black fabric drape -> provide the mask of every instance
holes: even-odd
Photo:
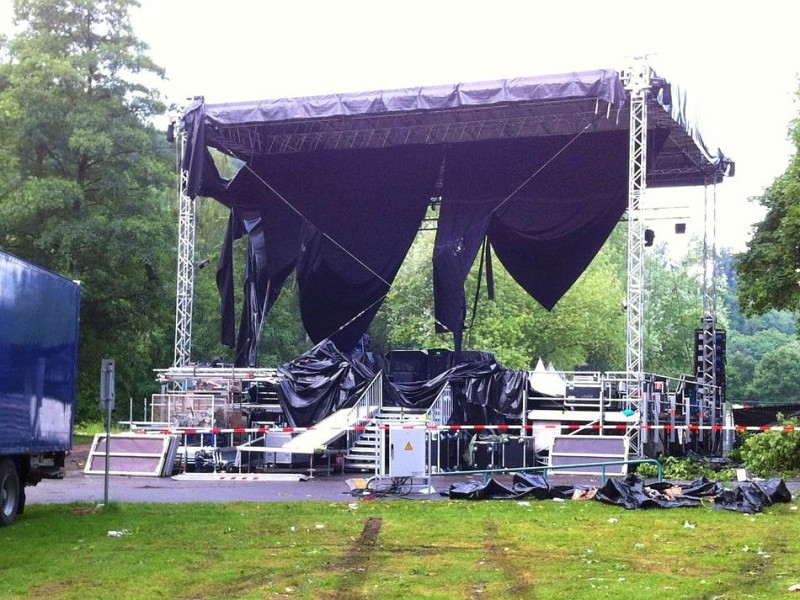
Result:
[[[427,146],[352,150],[295,155],[277,155],[260,159],[252,166],[275,190],[265,192],[275,206],[279,193],[308,220],[303,228],[296,270],[299,289],[301,314],[306,331],[314,342],[330,338],[341,350],[348,351],[354,347],[378,310],[415,236],[432,196],[441,159],[441,149]]]
[[[233,285],[232,240],[241,236],[243,231],[248,234],[248,240],[243,302],[236,348],[236,366],[256,366],[258,334],[263,320],[279,296],[282,286],[295,267],[300,247],[300,240],[303,223],[302,219],[283,202],[270,193],[267,187],[249,168],[244,167],[220,195],[222,202],[237,205],[232,210],[230,231],[225,240],[217,278],[223,300],[222,340],[229,345],[234,336],[232,315]]]
[[[221,300],[220,304],[221,322],[220,342],[232,348],[235,343],[235,305],[234,282],[233,251],[234,240],[241,237],[240,226],[240,221],[235,217],[233,208],[231,210],[220,255],[216,277],[216,281]]]
[[[290,426],[307,427],[319,422],[334,412],[351,405],[357,400],[358,394],[374,376],[370,369],[338,350],[332,342],[326,340],[290,362],[280,366],[278,370],[282,377],[278,390],[279,401]]]
[[[516,281],[545,308],[551,309],[584,271],[601,247],[626,209],[628,168],[627,131],[615,131],[574,137],[556,136],[528,139],[497,140],[455,146],[448,149],[447,168],[434,254],[434,281],[436,317],[460,341],[465,312],[464,283],[483,238],[487,235],[497,257]],[[666,140],[666,133],[655,129],[649,139],[649,151],[656,155]]]
[[[412,408],[428,408],[435,399],[444,384],[449,383],[452,389],[454,410],[450,423],[459,424],[503,424],[510,420],[516,420],[522,418],[522,400],[527,380],[527,372],[506,369],[493,358],[484,357],[478,360],[459,364],[428,381],[404,383],[387,383],[385,387],[385,398],[389,398],[393,404]],[[387,393],[386,386],[390,388]]]

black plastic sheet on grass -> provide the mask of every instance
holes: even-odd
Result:
[[[658,482],[646,485],[642,478],[632,474],[620,479],[609,479],[593,493],[583,496],[608,504],[621,506],[627,509],[671,508],[700,506],[705,498],[713,498],[713,507],[751,514],[756,513],[773,504],[791,502],[792,496],[783,479],[776,479],[760,482],[741,482],[732,489],[726,489],[719,483],[703,478],[687,483]],[[448,491],[442,494],[454,499],[479,500],[502,499],[533,499],[537,500],[554,499],[572,499],[576,491],[593,489],[588,486],[552,486],[542,475],[515,473],[510,486],[492,478],[485,482],[474,481],[452,484]]]

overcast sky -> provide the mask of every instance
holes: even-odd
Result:
[[[751,225],[763,213],[746,198],[757,195],[786,169],[792,148],[787,139],[787,128],[800,109],[794,101],[800,69],[800,48],[795,39],[800,8],[790,2],[763,0],[757,3],[730,3],[674,0],[670,2],[534,2],[411,0],[390,3],[377,1],[141,0],[142,7],[132,12],[136,34],[151,47],[150,56],[167,71],[168,81],[158,83],[169,100],[181,104],[188,96],[203,95],[210,103],[472,81],[625,66],[632,56],[646,54],[661,74],[684,85],[697,106],[705,139],[736,161],[736,176],[717,187],[719,243],[743,250]],[[673,212],[690,214],[689,233],[702,233],[702,188],[652,192],[645,200],[662,205],[693,207]],[[673,222],[654,222],[658,240],[685,245],[686,239],[670,233]],[[0,0],[0,24],[8,24],[11,0]]]

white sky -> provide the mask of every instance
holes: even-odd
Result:
[[[647,54],[660,73],[685,85],[698,108],[705,140],[736,161],[736,176],[717,187],[718,208],[717,243],[743,250],[752,223],[763,215],[759,207],[747,202],[786,169],[792,148],[787,139],[787,128],[800,109],[794,101],[800,69],[800,47],[795,40],[800,6],[782,0],[753,3],[674,0],[660,3],[635,1],[579,2],[436,0],[375,1],[141,0],[142,7],[132,12],[136,35],[150,46],[150,56],[167,71],[168,81],[158,83],[169,100],[181,104],[188,96],[203,95],[210,103],[449,83],[624,66],[631,56]],[[702,234],[702,188],[650,192],[645,202],[669,206],[692,206],[670,214],[692,213],[687,223],[689,234]],[[688,238],[671,233],[673,221],[652,221],[658,240],[684,246]],[[8,28],[11,0],[0,0],[0,29]]]

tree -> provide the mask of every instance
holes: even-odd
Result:
[[[800,345],[795,343],[777,349],[765,355],[762,361],[756,366],[754,376],[749,388],[749,396],[754,401],[765,403],[796,403],[800,398],[800,371],[796,368],[800,361]]]
[[[740,286],[738,296],[742,311],[747,316],[764,313],[772,309],[797,311],[800,307],[800,247],[797,242],[800,237],[800,152],[795,152],[785,172],[774,181],[761,197],[754,199],[768,210],[764,220],[757,224],[746,251],[738,256],[737,268]],[[796,148],[800,151],[800,117],[792,123],[790,135]]]
[[[755,373],[758,362],[751,356],[738,352],[736,353],[728,353],[726,368],[726,399],[731,402],[740,403],[750,402],[754,400],[750,396],[751,386]]]
[[[734,354],[739,353],[752,358],[757,361],[761,361],[766,355],[784,346],[791,344],[796,339],[789,335],[781,332],[775,329],[768,329],[749,335],[742,334],[736,331],[731,331],[728,340],[728,354]]]
[[[107,355],[117,358],[117,395],[139,397],[153,381],[151,368],[171,363],[170,340],[173,309],[174,220],[171,202],[171,151],[149,120],[164,110],[156,92],[140,82],[144,74],[162,76],[162,71],[145,54],[146,46],[134,37],[128,14],[129,8],[138,5],[134,0],[14,0],[15,20],[21,31],[3,47],[0,69],[0,136],[3,140],[4,183],[0,186],[0,245],[15,253],[82,282],[81,338],[78,419],[95,416],[100,358]]]
[[[700,326],[703,305],[701,272],[697,267],[702,255],[699,244],[695,239],[685,256],[677,258],[670,257],[665,246],[658,246],[646,256],[645,333],[645,366],[647,371],[675,377],[692,371],[694,331]]]
[[[540,357],[567,371],[578,365],[588,364],[597,369],[621,369],[624,358],[624,315],[621,310],[623,285],[617,276],[617,264],[608,245],[550,314],[527,294],[502,267],[498,260],[493,260],[496,298],[494,302],[488,301],[482,291],[473,315],[473,301],[478,283],[478,264],[474,265],[466,284],[468,306],[464,347],[493,351],[500,362],[509,368],[530,369]],[[434,238],[433,232],[421,231],[410,251],[379,314],[370,328],[374,351],[382,352],[397,348],[421,348],[452,347],[452,336],[445,334],[436,334],[434,330],[431,256]]]

